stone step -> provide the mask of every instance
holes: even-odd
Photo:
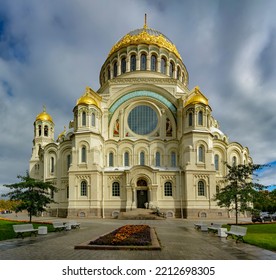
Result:
[[[154,212],[150,209],[147,209],[140,208],[125,212],[120,212],[118,219],[125,220],[154,220],[156,219],[161,220],[165,218],[160,217],[155,214],[152,213]]]

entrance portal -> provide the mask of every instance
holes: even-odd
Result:
[[[147,190],[137,190],[137,208],[145,208],[145,203],[148,202],[148,194]]]

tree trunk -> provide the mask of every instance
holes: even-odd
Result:
[[[237,194],[235,197],[235,213],[236,221],[236,225],[238,225],[238,203]]]

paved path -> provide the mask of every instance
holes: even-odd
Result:
[[[23,239],[15,239],[4,241],[0,241],[0,260],[276,260],[276,253],[243,243],[237,243],[233,240],[218,237],[210,233],[196,231],[193,227],[193,221],[178,219],[154,220],[127,220],[105,219],[79,219],[82,228],[70,231],[49,233],[46,235],[39,235],[36,237],[27,237]],[[79,250],[73,249],[75,245],[94,239],[99,236],[109,232],[125,224],[147,224],[155,228],[162,247],[161,251],[109,250]],[[51,218],[37,218],[35,219],[51,220]]]

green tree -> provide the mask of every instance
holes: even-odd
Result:
[[[2,196],[8,197],[12,201],[17,201],[18,203],[15,210],[18,212],[23,210],[27,210],[28,214],[29,214],[30,222],[32,221],[32,216],[36,215],[40,212],[45,211],[46,205],[55,201],[51,197],[50,192],[57,192],[57,188],[50,182],[45,182],[30,177],[28,171],[24,177],[20,175],[16,177],[21,180],[21,182],[8,185],[6,183],[4,186],[13,190]]]
[[[228,173],[225,179],[227,185],[223,188],[215,195],[215,199],[220,207],[225,207],[229,210],[235,210],[236,224],[238,224],[238,213],[248,210],[252,210],[250,206],[258,196],[260,191],[267,187],[254,181],[253,177],[257,175],[253,172],[264,167],[264,165],[253,164],[241,165],[234,165],[232,166],[226,163],[228,169]]]

